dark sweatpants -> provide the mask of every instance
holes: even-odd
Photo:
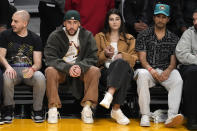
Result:
[[[133,71],[130,66],[127,62],[121,59],[116,59],[118,60],[113,61],[110,65],[108,69],[107,68],[103,68],[101,71],[101,76],[100,81],[102,85],[104,85],[106,91],[109,87],[113,87],[116,88],[116,91],[113,97],[112,105],[113,104],[118,104],[122,105],[123,104],[127,94],[127,91],[131,84],[130,85],[132,78],[133,80]]]
[[[185,116],[189,118],[194,118],[194,116],[197,120],[197,103],[196,105],[197,97],[197,65],[185,65],[181,67],[181,72],[183,80],[183,107]]]

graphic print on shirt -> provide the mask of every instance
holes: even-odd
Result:
[[[66,54],[63,58],[64,61],[71,64],[75,63],[76,60],[79,54],[79,46],[77,46],[77,44],[72,41],[70,41],[69,44],[69,48]]]
[[[10,42],[9,44],[8,42],[8,50],[12,52],[12,55],[8,61],[12,66],[18,66],[23,67],[30,66],[32,65],[33,51],[33,46],[23,43],[24,44],[14,43]]]

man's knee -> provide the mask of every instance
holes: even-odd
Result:
[[[126,63],[126,61],[122,59],[118,59],[114,61],[114,63],[123,64],[121,63]]]
[[[56,69],[53,67],[48,67],[45,69],[45,73],[46,77],[50,77],[48,76],[52,77],[56,74],[58,73]]]
[[[114,64],[117,65],[117,68],[130,68],[130,66],[128,62],[122,59],[118,59],[114,61],[115,62],[110,64],[112,65]]]
[[[88,73],[89,73],[93,75],[95,76],[93,77],[97,76],[100,77],[101,76],[100,69],[98,67],[92,66],[91,66],[88,71]]]
[[[180,75],[180,77],[178,76],[177,76],[175,81],[174,79],[174,83],[177,85],[177,87],[181,87],[182,89],[183,81],[181,77]],[[179,85],[180,86],[178,86],[178,85]]]
[[[195,76],[197,76],[197,68],[195,69],[190,69],[192,70],[188,69],[188,70],[184,72],[183,77],[188,77],[189,78]]]
[[[43,73],[39,71],[37,71],[34,73],[34,77],[39,80],[44,81],[45,81],[45,77]]]
[[[41,85],[42,88],[46,88],[45,87],[46,80],[45,77],[43,73],[39,71],[36,71],[33,77],[34,81],[35,79],[35,84],[37,84]]]
[[[182,78],[178,70],[174,69],[171,73],[173,73],[172,76],[173,76],[172,80],[173,78],[175,83],[176,81],[177,84],[181,84],[182,86],[183,82]]]
[[[6,88],[12,86],[14,83],[14,79],[9,78],[4,72],[3,77],[4,88],[5,86]]]
[[[136,71],[137,79],[147,78],[145,77],[151,74],[145,69],[139,69]]]

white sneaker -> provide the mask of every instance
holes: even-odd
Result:
[[[165,123],[166,128],[167,127],[171,127],[169,128],[173,127],[176,127],[182,124],[183,122],[184,117],[183,116],[182,114],[176,114],[178,115],[169,116]]]
[[[122,109],[114,110],[112,108],[111,113],[111,117],[116,120],[116,122],[122,125],[126,125],[130,123],[130,120],[125,116],[121,110]]]
[[[82,119],[84,123],[90,124],[94,122],[92,115],[92,111],[90,107],[89,106],[85,106],[82,111],[81,114],[81,119]]]
[[[108,109],[109,109],[111,103],[113,99],[113,97],[110,93],[106,92],[106,93],[103,100],[100,102],[100,105]]]
[[[48,121],[47,119],[48,123],[53,124],[57,123],[58,121],[58,114],[59,114],[56,107],[53,107],[49,109],[48,114]]]
[[[140,123],[140,126],[145,127],[149,127],[150,125],[150,119],[148,115],[142,115]]]

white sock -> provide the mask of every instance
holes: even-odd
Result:
[[[53,107],[49,108],[49,112],[51,110],[57,111],[57,107]]]

